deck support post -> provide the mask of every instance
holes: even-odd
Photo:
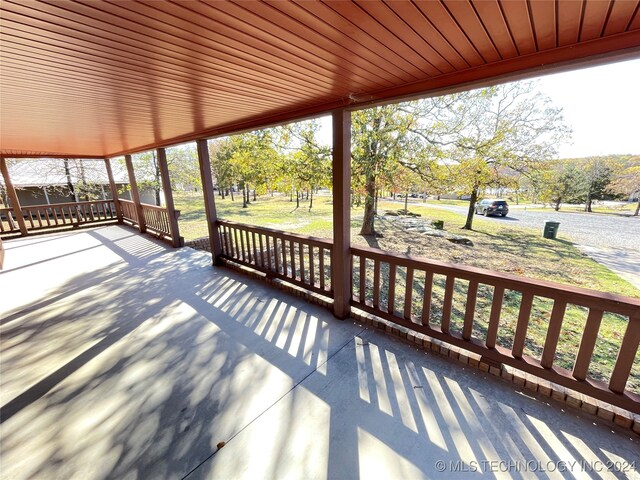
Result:
[[[123,223],[123,217],[121,204],[120,204],[116,185],[114,179],[110,159],[106,158],[105,157],[104,161],[110,187],[111,194],[116,213],[118,223],[121,224]]]
[[[165,148],[157,148],[157,157],[160,173],[166,208],[169,221],[169,225],[172,245],[176,248],[183,246],[183,239],[180,237],[178,221],[176,214],[172,192]]]
[[[205,208],[213,265],[222,265],[221,257],[222,251],[220,239],[218,234],[217,219],[215,200],[211,170],[211,164],[208,146],[206,139],[197,140],[197,149]]]
[[[144,233],[146,229],[145,221],[140,199],[139,193],[135,176],[131,155],[125,155],[125,161],[128,174],[130,187],[131,191],[132,200],[135,206],[138,224],[138,228],[140,233]]]
[[[5,157],[0,157],[0,168],[4,181],[8,196],[12,204],[13,211],[16,217],[19,227],[22,236],[27,236],[28,234],[26,223],[23,216],[21,206],[13,184],[11,180]]]
[[[351,226],[350,215],[351,154],[351,112],[342,108],[332,112],[333,133],[333,244],[331,268],[332,272],[332,285],[334,293],[334,316],[340,319],[345,319],[350,315],[351,282],[351,257],[350,230]]]

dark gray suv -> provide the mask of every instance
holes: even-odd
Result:
[[[484,216],[495,215],[500,215],[504,217],[508,214],[509,210],[508,204],[505,200],[493,199],[484,199],[477,203],[475,207],[475,214],[483,214]]]

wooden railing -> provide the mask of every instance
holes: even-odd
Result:
[[[386,252],[378,249],[355,247],[351,249],[353,265],[352,305],[413,330],[481,355],[487,362],[509,365],[525,372],[640,414],[640,396],[625,389],[634,364],[640,339],[640,300],[475,268],[450,264]],[[618,354],[607,383],[593,380],[588,376],[603,316],[621,315],[623,327],[617,347]],[[571,370],[556,365],[558,347],[568,308],[587,311],[581,339],[573,360]],[[533,349],[530,324],[534,302],[545,300],[549,303],[550,315],[539,358],[525,354],[525,349]],[[511,303],[516,295],[519,299],[514,331],[508,334],[510,346],[499,345],[497,338],[508,295]],[[455,311],[457,319],[455,330],[452,316]],[[436,299],[439,304],[437,309],[433,304]],[[454,296],[458,309],[454,309]],[[481,298],[484,305],[477,305]]]
[[[133,224],[138,224],[138,217],[135,205],[132,201],[124,199],[120,199],[119,202],[120,202],[123,216],[123,219],[132,223]]]
[[[114,204],[111,200],[101,200],[99,201],[87,201],[28,206],[22,206],[21,211],[28,231],[34,231],[67,226],[73,226],[117,220],[117,216]],[[19,231],[18,223],[14,209],[4,208],[0,210],[0,233],[10,233]]]
[[[118,219],[117,218],[115,207],[112,201],[108,200],[106,201],[93,201],[73,202],[47,205],[23,206],[22,211],[28,230],[34,230],[57,227],[67,225],[95,223]]]
[[[0,208],[0,233],[12,233],[20,231],[18,224],[13,215],[13,208]]]
[[[146,229],[162,237],[166,237],[170,238],[171,234],[167,209],[162,207],[142,203],[141,205],[145,223]]]
[[[317,293],[332,297],[331,262],[332,242],[327,240],[283,232],[266,228],[251,226],[233,222],[219,220],[218,227],[222,249],[222,257],[250,267],[265,273],[270,277],[279,278]]]

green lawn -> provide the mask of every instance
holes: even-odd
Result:
[[[356,245],[368,245],[391,251],[505,272],[639,298],[640,291],[603,266],[584,255],[565,237],[554,240],[544,239],[537,229],[518,227],[480,217],[474,218],[474,231],[463,231],[464,215],[432,207],[427,203],[412,203],[408,209],[426,219],[445,221],[445,230],[472,239],[473,246],[458,245],[441,238],[420,235],[404,230],[392,217],[382,216],[375,219],[379,237],[363,237],[358,234],[362,219],[362,208],[352,208],[352,242]],[[241,201],[216,198],[218,216],[224,219],[319,237],[332,238],[332,204],[329,196],[316,197],[311,212],[305,202],[298,208],[284,195],[261,197],[244,210]],[[610,376],[627,320],[614,315],[606,315],[603,320],[590,374],[593,378],[605,380]],[[571,369],[579,345],[587,313],[585,309],[568,305],[556,359],[556,365]],[[207,235],[202,199],[198,194],[177,193],[176,208],[181,209],[180,225],[181,233],[187,240]],[[537,358],[541,355],[552,305],[551,300],[536,298],[533,306],[525,353]],[[514,291],[506,291],[498,338],[499,345],[510,347],[514,335],[521,295]],[[482,339],[486,333],[492,298],[492,288],[481,286],[478,292],[474,335]],[[468,283],[456,279],[451,327],[454,331],[462,328]],[[436,276],[434,280],[434,300],[431,307],[431,321],[437,325],[441,314],[445,278]],[[414,281],[414,314],[419,317],[424,279],[417,275]],[[404,272],[400,268],[397,277],[395,310],[401,312],[404,295]],[[640,393],[640,351],[629,384],[630,389]],[[403,208],[399,203],[379,201],[379,212]],[[383,284],[381,298],[386,302],[387,285]],[[356,267],[353,283],[358,284],[359,272]],[[383,264],[383,279],[386,268]]]

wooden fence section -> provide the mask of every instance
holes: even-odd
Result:
[[[629,410],[640,414],[640,396],[625,389],[637,355],[640,338],[640,300],[475,268],[450,264],[386,252],[377,248],[351,248],[353,265],[352,292],[352,305],[411,329],[483,356],[488,362],[505,364],[544,379]],[[616,314],[625,318],[625,327],[619,342],[617,358],[609,377],[608,384],[589,378],[588,374],[604,315]],[[572,356],[573,365],[571,370],[554,365],[568,306],[580,307],[588,312],[579,346]],[[539,359],[525,354],[525,349],[530,347],[529,325],[534,299],[550,299],[552,306]],[[510,348],[498,344],[497,340],[506,292],[515,292],[521,297],[515,329],[510,336]],[[479,289],[490,292],[491,301],[487,306],[486,328],[478,329],[479,315],[477,305]],[[457,313],[460,328],[452,329],[453,295],[461,295],[455,284],[462,281],[465,285],[463,292],[463,306]],[[437,299],[441,304],[435,313],[432,303]],[[433,276],[439,277],[438,294],[433,291],[437,286]]]
[[[124,220],[136,225],[138,224],[138,218],[136,208],[134,202],[129,200],[123,199],[119,199],[121,206],[123,217]]]
[[[169,222],[168,212],[166,208],[143,203],[141,204],[146,228],[153,233],[158,234],[156,235],[170,239],[171,238],[171,234]]]
[[[14,219],[13,212],[13,208],[0,208],[0,233],[9,233],[20,232],[20,230],[16,220]]]
[[[232,222],[219,220],[217,224],[222,246],[222,257],[266,273],[270,277],[279,278],[317,293],[333,297],[331,277],[331,264],[332,242],[327,240]]]

